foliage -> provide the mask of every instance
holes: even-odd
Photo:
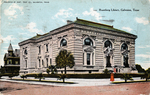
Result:
[[[51,74],[57,73],[57,69],[56,66],[52,65],[50,65],[49,68],[51,70]]]
[[[146,71],[140,66],[142,65],[136,64],[136,69],[137,69],[139,73],[144,73]]]
[[[5,72],[5,68],[3,67],[1,67],[0,72],[2,74],[6,73]]]
[[[66,74],[66,78],[92,78],[99,79],[106,78],[110,78],[110,75],[109,74],[99,73],[94,73],[90,74],[86,73],[88,74]],[[57,78],[59,78],[61,74],[43,74],[43,77]],[[123,73],[115,73],[114,76],[114,78],[121,78],[123,75]],[[139,73],[138,75],[138,73],[136,74],[131,73],[133,74],[129,74],[134,77],[140,77],[144,75]],[[37,75],[35,74],[26,74],[27,77],[34,77]]]
[[[74,58],[74,57],[71,52],[69,52],[66,50],[62,50],[58,53],[60,54],[56,57],[55,62],[56,60],[56,66],[59,68],[64,68],[65,72],[66,75],[66,68],[67,66],[71,68],[75,65]]]
[[[2,75],[1,73],[0,76],[0,80],[2,76]]]
[[[12,74],[8,75],[11,80],[13,76],[14,78],[14,76],[15,75]]]
[[[35,78],[39,78],[39,81],[41,81],[42,77],[44,80],[43,74],[41,73],[38,74],[37,75],[36,73]]]
[[[24,74],[20,76],[22,79],[23,77],[23,81],[25,77],[26,78],[28,77]]]
[[[124,79],[126,84],[127,80],[133,80],[131,75],[127,74],[123,74],[121,79]]]
[[[46,71],[49,75],[50,70],[48,67],[46,70]]]
[[[141,79],[146,79],[146,82],[149,78],[150,80],[150,72],[149,74],[147,70],[142,77],[141,75]]]
[[[149,68],[145,71],[148,73],[150,73],[150,68]]]
[[[109,74],[109,70],[107,69],[106,68],[103,72],[105,73],[103,74]]]

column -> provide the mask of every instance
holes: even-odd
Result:
[[[112,56],[110,56],[110,63],[112,67]]]
[[[84,52],[84,65],[87,65],[87,54],[88,53]]]
[[[112,55],[111,57],[111,66],[113,67],[114,66],[113,57]]]
[[[94,64],[93,63],[93,61],[92,58],[93,60],[92,55],[92,51],[90,54],[90,65]]]
[[[93,65],[95,65],[95,51],[93,54]]]

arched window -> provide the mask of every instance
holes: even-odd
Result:
[[[93,46],[93,42],[90,38],[86,38],[84,41],[84,45],[88,45]]]
[[[62,39],[60,45],[61,46],[67,46],[67,41],[64,39]]]
[[[27,49],[25,49],[24,52],[25,55],[27,55]]]
[[[126,43],[123,43],[121,47],[121,50],[128,50],[128,47]]]
[[[107,47],[113,48],[112,47],[112,43],[108,40],[107,40],[104,45],[104,47],[108,48]]]

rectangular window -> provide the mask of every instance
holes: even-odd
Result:
[[[25,60],[25,65],[27,69],[27,60]]]
[[[9,60],[7,60],[7,64],[9,64]]]
[[[12,52],[10,52],[10,56],[12,56]]]
[[[52,63],[52,61],[50,57],[50,66]]]
[[[40,60],[39,58],[39,67],[41,67]]]
[[[87,65],[90,65],[90,53],[87,53]]]
[[[39,46],[39,54],[41,54],[41,46]]]
[[[12,64],[12,60],[10,58],[9,60],[9,64]]]
[[[47,66],[48,68],[48,58],[46,58]]]
[[[15,64],[18,64],[18,61],[15,61]]]
[[[46,44],[46,52],[48,52],[48,44]]]

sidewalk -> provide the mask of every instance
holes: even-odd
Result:
[[[31,81],[33,82],[29,81],[19,81],[11,80],[7,77],[2,77],[2,79],[0,79],[2,81],[7,81],[14,82],[23,83],[36,84],[47,85],[62,86],[95,86],[110,85],[117,85],[115,84],[111,84],[111,83],[110,79],[83,79],[75,78],[65,79],[66,82],[73,82],[76,84],[72,84],[60,83],[53,83],[39,82],[35,82]],[[57,80],[57,78],[45,78],[45,80],[58,81],[63,81],[61,80]],[[115,81],[125,81],[119,78],[115,78]],[[136,78],[132,78],[135,80],[141,80],[140,77],[134,77]],[[34,79],[34,77],[29,77],[26,79]],[[18,76],[17,77],[13,77],[14,79],[17,78],[21,78]]]

